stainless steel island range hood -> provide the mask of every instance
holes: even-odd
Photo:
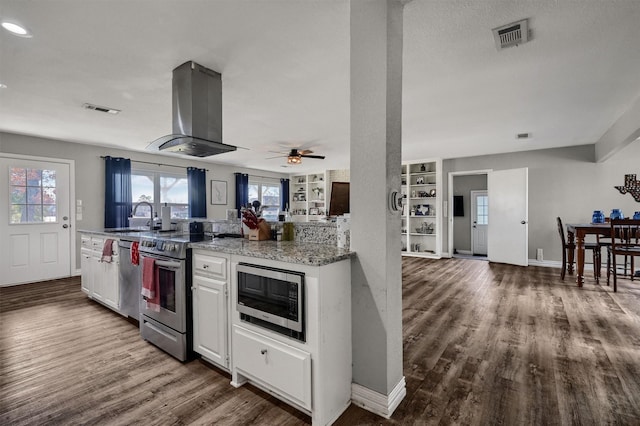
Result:
[[[188,61],[173,70],[172,85],[172,134],[159,138],[147,146],[146,150],[172,152],[178,154],[203,157],[234,151],[236,147],[222,143],[222,89],[221,74],[211,70],[192,61]]]

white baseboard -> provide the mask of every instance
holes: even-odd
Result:
[[[384,395],[353,382],[351,388],[352,389],[351,396],[352,403],[364,409],[387,419],[389,419],[397,407],[406,395],[406,384],[405,379],[403,376],[400,381],[388,395]]]
[[[467,255],[473,255],[473,252],[470,250],[457,250],[456,254]]]

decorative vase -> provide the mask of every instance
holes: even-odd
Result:
[[[624,217],[622,212],[621,209],[612,209],[610,216],[610,219],[623,219]]]
[[[603,223],[605,222],[605,218],[603,212],[599,210],[595,210],[593,213],[592,218],[592,223]]]
[[[640,211],[636,211],[634,214],[633,219],[636,220],[640,220]]]

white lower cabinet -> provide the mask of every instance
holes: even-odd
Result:
[[[192,263],[193,267],[192,289],[193,311],[193,350],[206,360],[221,367],[226,370],[230,370],[229,341],[229,318],[228,276],[229,260],[223,255],[213,255],[209,252],[195,249],[193,253]]]
[[[93,284],[93,278],[94,274],[93,272],[92,253],[90,250],[82,249],[81,252],[81,288],[83,292],[90,296],[92,294],[94,285]]]
[[[228,335],[227,330],[228,326],[227,315],[227,283],[207,277],[194,275],[193,280],[193,348],[198,354],[215,363],[228,368]]]
[[[81,238],[82,249],[81,250],[81,289],[91,298],[102,303],[111,308],[119,312],[120,306],[119,263],[118,240],[112,238],[112,249],[113,253],[111,262],[102,262],[102,256],[103,248],[107,239],[100,237],[93,237],[83,234]]]
[[[251,379],[266,385],[273,391],[291,400],[304,408],[311,410],[311,355],[306,352],[243,328],[238,326],[233,326],[233,339],[234,367],[237,372]]]

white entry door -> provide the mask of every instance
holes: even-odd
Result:
[[[471,221],[472,219],[471,227],[472,233],[471,237],[472,245],[472,254],[477,255],[487,255],[488,247],[487,243],[488,237],[487,231],[488,231],[489,214],[488,205],[488,196],[487,191],[471,191],[471,198],[472,210]]]
[[[0,261],[0,285],[9,285],[71,276],[70,247],[70,167],[68,163],[43,161],[25,158],[16,158],[0,156],[0,197],[2,201],[0,211],[1,250]]]
[[[525,266],[528,266],[528,168],[489,172],[488,177],[489,211],[488,240],[488,261]]]

